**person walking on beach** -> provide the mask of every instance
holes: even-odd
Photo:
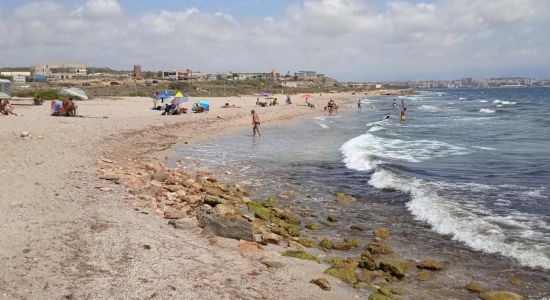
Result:
[[[252,116],[253,134],[255,138],[256,134],[257,133],[260,138],[261,136],[259,129],[260,121],[259,116],[255,110],[252,110],[251,112]]]
[[[397,106],[396,99],[393,99],[392,105],[392,109],[395,110],[397,109]]]

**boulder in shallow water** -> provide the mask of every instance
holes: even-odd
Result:
[[[337,242],[333,244],[332,249],[342,251],[347,251],[358,247],[360,242],[358,241],[360,240],[350,239],[344,239],[343,241]]]
[[[484,283],[478,282],[472,281],[474,282],[470,282],[466,287],[466,289],[472,292],[479,293],[481,293],[489,291],[489,289]]]
[[[421,271],[423,272],[418,273],[416,278],[420,281],[428,281],[432,279],[432,274],[426,271]]]
[[[481,294],[481,298],[484,300],[522,300],[525,298],[524,297],[518,294],[512,292],[504,291],[494,291],[492,292],[488,292]]]
[[[405,277],[405,263],[402,262],[397,260],[393,260],[389,259],[390,260],[383,260],[379,262],[379,266],[380,270],[388,272],[393,276],[398,277],[396,278],[401,279]]]
[[[369,296],[368,300],[392,300],[392,298],[388,296],[378,293],[374,293]]]
[[[359,231],[364,231],[364,227],[362,225],[358,224],[354,224],[350,226],[351,231],[352,230]]]
[[[441,270],[443,268],[442,263],[434,259],[426,259],[417,264],[417,268],[421,269],[425,269],[435,271]]]
[[[358,280],[357,275],[355,271],[355,267],[346,265],[342,266],[332,267],[325,271],[325,274],[330,275],[336,277],[340,279],[344,282],[350,284],[354,284],[358,282]]]
[[[379,238],[384,239],[388,238],[390,236],[390,232],[389,228],[376,228],[374,231],[374,235]]]
[[[305,228],[310,230],[315,231],[319,230],[321,227],[321,225],[317,223],[309,223],[305,225]]]
[[[333,249],[333,242],[329,239],[323,239],[319,244],[320,247],[324,250],[329,250]]]
[[[313,279],[309,282],[318,286],[322,289],[326,291],[332,290],[331,289],[331,285],[329,281],[327,279],[323,278],[316,278],[318,279]]]
[[[348,195],[344,193],[337,193],[336,195],[336,199],[339,203],[344,204],[354,202],[357,200],[355,197]]]
[[[391,247],[390,246],[383,243],[377,242],[368,242],[366,250],[373,254],[380,254],[384,255],[389,254],[393,252]]]
[[[300,238],[297,242],[305,247],[309,248],[313,248],[317,246],[317,242],[313,240],[305,238]]]

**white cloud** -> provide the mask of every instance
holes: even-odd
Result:
[[[221,12],[204,12],[192,7],[177,11],[165,11],[129,16],[116,0],[89,0],[81,6],[62,5],[53,1],[34,2],[20,6],[8,15],[5,11],[0,19],[0,34],[6,38],[1,41],[2,50],[0,65],[29,65],[48,60],[70,60],[87,61],[94,65],[109,65],[119,68],[128,68],[135,63],[141,63],[146,68],[165,66],[180,66],[194,69],[218,71],[231,70],[253,71],[268,70],[275,67],[282,71],[301,69],[313,69],[344,79],[406,78],[429,72],[454,76],[477,76],[476,70],[510,69],[533,66],[550,67],[550,59],[547,54],[550,43],[546,30],[550,23],[550,1],[536,0],[438,0],[415,3],[408,1],[392,1],[381,7],[366,0],[309,0],[289,6],[286,15],[255,18],[240,18]]]

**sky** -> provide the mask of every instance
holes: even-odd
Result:
[[[481,78],[511,76],[550,78],[550,0],[408,0],[385,1],[363,0],[208,0],[47,0],[43,1],[21,0],[0,0],[0,67],[28,66],[48,62],[86,62],[91,66],[103,66],[129,70],[135,64],[141,64],[143,69],[181,68],[209,72],[269,72],[274,68],[283,73],[305,70],[314,70],[340,80],[359,81],[450,79],[466,77]]]

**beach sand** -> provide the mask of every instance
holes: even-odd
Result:
[[[160,112],[148,110],[153,101],[148,98],[101,99],[79,103],[78,113],[86,118],[62,118],[49,116],[49,106],[15,106],[15,111],[23,116],[0,116],[2,158],[0,164],[0,299],[169,299],[250,299],[354,299],[357,292],[333,277],[321,275],[325,268],[317,263],[282,257],[274,247],[258,250],[243,250],[238,241],[201,235],[199,228],[177,230],[168,225],[167,221],[150,212],[130,208],[123,200],[128,194],[123,186],[98,178],[98,162],[103,159],[115,163],[151,161],[163,162],[175,143],[191,142],[251,127],[250,109],[257,109],[263,126],[271,126],[297,119],[322,114],[322,108],[331,96],[342,106],[354,107],[356,101],[349,94],[331,95],[311,99],[318,109],[309,110],[303,98],[293,96],[294,105],[262,108],[254,106],[256,97],[223,98],[211,100],[211,113],[160,117]],[[261,256],[274,257],[288,266],[272,271],[259,262]],[[308,281],[325,276],[332,284],[332,291],[326,292]],[[226,102],[243,108],[218,109]],[[24,130],[30,134],[30,138],[20,137]],[[284,103],[285,95],[278,95],[279,103]],[[13,104],[22,104],[14,99]]]

